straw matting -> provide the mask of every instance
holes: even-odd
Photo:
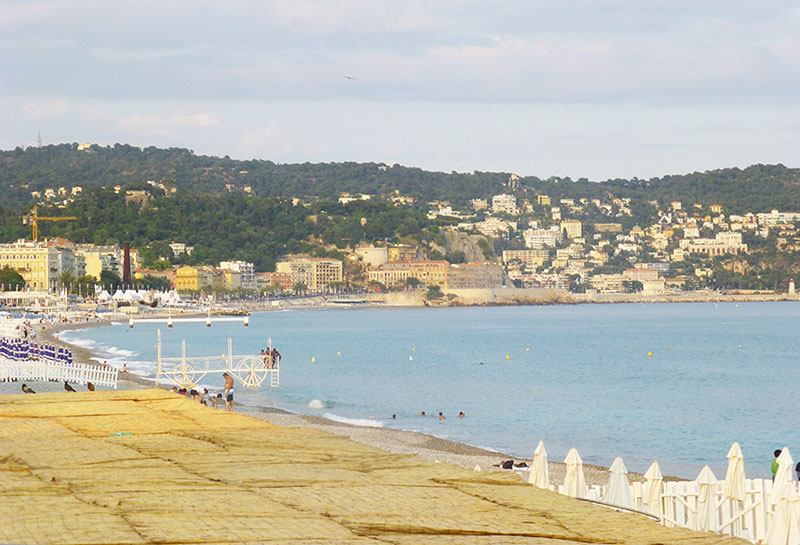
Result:
[[[651,544],[658,543],[713,544],[740,542],[719,536],[663,527],[643,517],[618,513],[534,488],[512,474],[474,472],[441,464],[430,464],[414,456],[391,454],[310,428],[281,428],[254,418],[207,408],[163,389],[0,396],[0,542],[86,544],[125,543],[303,543],[392,544],[599,543]]]

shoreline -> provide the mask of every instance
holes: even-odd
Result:
[[[513,460],[515,464],[524,462],[529,468],[532,464],[532,458],[518,458],[505,453],[445,439],[417,431],[365,426],[335,421],[318,416],[291,412],[280,408],[261,405],[246,405],[236,402],[234,411],[254,417],[282,427],[315,428],[348,438],[356,442],[381,449],[394,454],[415,454],[427,461],[455,465],[468,469],[479,467],[483,471],[515,472],[498,467],[504,460]],[[69,323],[56,323],[43,330],[37,326],[38,337],[42,341],[72,350],[76,361],[93,362],[103,361],[101,357],[88,348],[72,344],[59,338],[60,332],[108,326],[117,321],[123,321],[127,318],[118,314],[96,321]],[[155,388],[154,380],[119,370],[118,390]],[[583,463],[587,485],[606,485],[609,476],[608,467]],[[563,483],[566,465],[562,462],[548,460],[551,483]],[[628,472],[629,482],[644,481],[643,473]],[[8,391],[0,382],[0,395],[16,393],[16,389]],[[687,479],[665,475],[664,481],[681,481]],[[62,391],[60,383],[50,391]],[[519,470],[520,477],[525,479],[528,474]],[[159,388],[169,390],[168,386],[161,384]]]

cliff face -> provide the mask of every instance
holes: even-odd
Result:
[[[470,263],[487,261],[482,251],[478,245],[478,241],[487,238],[481,235],[472,235],[458,231],[454,229],[443,230],[444,238],[444,246],[436,244],[432,245],[431,249],[437,250],[443,254],[452,253],[458,251],[463,251],[466,257],[466,262]]]

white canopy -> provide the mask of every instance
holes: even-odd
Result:
[[[560,489],[561,493],[573,497],[582,498],[586,496],[587,490],[582,464],[582,460],[576,450],[573,446],[568,453],[564,461],[566,465],[566,471],[564,483]]]
[[[542,440],[541,439],[535,451],[531,470],[529,476],[528,482],[540,488],[549,489],[550,485],[547,458],[547,453]]]
[[[627,470],[621,457],[617,457],[609,469],[610,475],[607,487],[602,499],[604,502],[623,507],[630,508],[634,508],[634,503],[630,485],[627,478]]]
[[[647,482],[647,491],[646,495],[647,511],[653,515],[660,517],[663,516],[662,493],[663,474],[657,461],[654,461],[646,472],[644,476]]]
[[[723,493],[724,497],[739,501],[744,501],[745,497],[745,476],[742,451],[738,442],[734,442],[729,451],[727,457],[729,462],[725,479],[725,487]]]

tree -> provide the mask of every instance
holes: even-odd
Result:
[[[450,263],[466,263],[466,255],[464,251],[458,250],[457,251],[451,252],[445,255],[445,259]]]
[[[293,285],[293,290],[296,295],[302,295],[307,292],[307,285],[303,282],[298,282]]]
[[[147,289],[162,291],[166,291],[171,290],[172,286],[170,282],[167,278],[162,277],[158,277],[148,274],[142,278],[135,281],[137,284],[141,284],[143,286]]]
[[[405,284],[408,288],[415,289],[421,284],[421,282],[418,278],[414,277],[407,277]]]
[[[122,287],[122,280],[118,274],[112,271],[108,270],[101,271],[100,283],[105,291],[112,292],[116,288]]]
[[[429,300],[441,299],[444,295],[441,289],[438,285],[434,285],[429,288],[426,294],[426,298]]]
[[[24,278],[17,272],[5,266],[0,272],[0,288],[3,291],[15,291],[24,287],[25,283]]]

